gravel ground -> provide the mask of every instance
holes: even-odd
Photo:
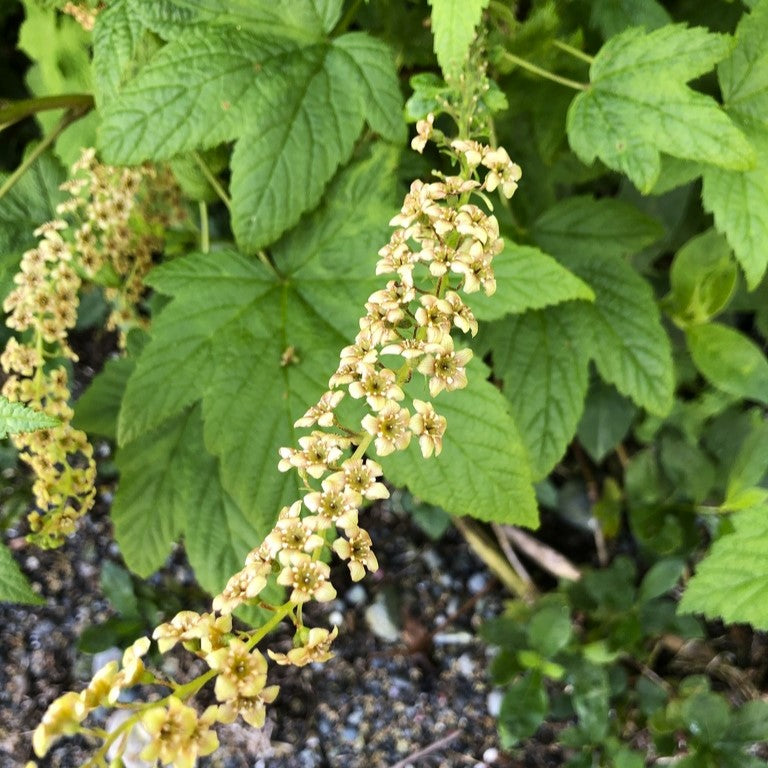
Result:
[[[381,567],[378,573],[357,584],[350,582],[343,567],[335,576],[340,598],[326,607],[314,606],[314,622],[339,624],[335,660],[301,669],[272,667],[271,680],[283,686],[263,732],[236,724],[219,729],[222,747],[199,765],[220,768],[386,768],[442,740],[443,745],[412,763],[419,766],[559,766],[560,753],[545,727],[521,763],[504,757],[498,749],[494,718],[488,712],[494,696],[486,680],[487,650],[473,635],[480,622],[500,611],[504,594],[454,531],[433,543],[403,515],[395,515],[385,503],[368,511],[369,526]],[[27,547],[21,538],[10,538],[21,566],[47,602],[42,608],[0,606],[0,768],[22,765],[31,758],[30,733],[51,700],[68,689],[80,690],[91,675],[95,657],[76,651],[76,640],[87,626],[106,620],[113,612],[99,585],[101,565],[107,559],[119,561],[105,505],[101,504],[64,548],[44,553]],[[89,747],[83,738],[63,739],[40,764],[41,768],[77,768],[88,755]],[[191,581],[181,549],[154,580]],[[181,653],[166,662],[183,675],[196,673],[198,661]]]

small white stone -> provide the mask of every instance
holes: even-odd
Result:
[[[111,661],[121,661],[123,653],[118,647],[111,647],[95,654],[94,655],[92,661],[92,674],[96,673]]]
[[[387,610],[382,600],[378,600],[366,608],[365,613],[365,619],[371,631],[380,638],[388,642],[397,642],[400,638],[400,630],[394,623]]]
[[[439,646],[454,645],[466,645],[472,642],[475,636],[470,633],[465,631],[458,631],[460,632],[446,633],[438,633],[434,635],[433,640],[434,644]]]
[[[484,763],[488,764],[492,764],[498,761],[499,753],[498,749],[492,747],[485,750],[482,757]]]
[[[477,594],[485,588],[488,582],[488,574],[481,572],[479,572],[472,575],[467,582],[467,589],[473,594]]]
[[[340,611],[336,610],[331,612],[328,617],[330,624],[334,626],[341,626],[344,620],[344,616]]]
[[[355,606],[363,604],[367,599],[367,593],[364,587],[360,584],[356,584],[347,591],[345,598],[348,603]]]
[[[456,661],[456,669],[464,676],[471,679],[475,676],[475,665],[469,654],[461,654]]]
[[[428,548],[422,551],[422,558],[430,569],[438,571],[442,570],[443,566],[441,559],[433,549]]]
[[[499,715],[503,698],[503,692],[497,689],[490,692],[487,697],[487,705],[488,711],[491,716],[496,717]]]

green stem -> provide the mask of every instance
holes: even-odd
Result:
[[[502,55],[506,59],[522,68],[527,70],[544,78],[570,88],[581,91],[585,91],[589,88],[588,84],[562,77],[506,51]]]
[[[200,228],[200,243],[201,251],[207,254],[210,250],[210,237],[207,204],[203,201],[199,201]]]
[[[351,461],[352,460],[360,459],[368,448],[373,440],[373,435],[366,433],[354,452],[351,457]]]
[[[551,40],[552,44],[556,47],[574,57],[590,64],[594,61],[595,58],[578,49],[568,44],[558,40]]]
[[[278,277],[282,277],[276,269],[274,265],[267,254],[265,250],[259,250],[256,254],[258,258],[265,267],[270,271],[277,275]]]
[[[503,18],[512,29],[516,29],[520,24],[517,20],[512,10],[498,0],[492,0],[489,4],[489,10],[498,16]]]
[[[362,0],[352,0],[344,14],[332,31],[331,36],[336,37],[344,33],[351,24],[357,14],[357,13],[362,2]]]
[[[52,145],[68,126],[80,118],[87,113],[88,109],[82,110],[72,110],[66,113],[51,133],[44,137],[40,142],[30,153],[0,187],[0,199],[14,186],[23,175],[46,150]]]
[[[467,520],[457,517],[453,517],[452,522],[456,526],[471,548],[486,564],[489,568],[513,594],[523,599],[531,599],[533,591],[533,585],[524,581],[514,570],[506,559],[479,531],[476,525]]]
[[[206,683],[217,675],[216,670],[210,669],[207,672],[199,676],[188,683],[180,686],[174,689],[173,693],[168,696],[159,702],[153,702],[153,706],[169,701],[173,697],[184,700],[197,693]]]
[[[206,179],[227,209],[231,212],[232,206],[231,201],[224,189],[202,158],[197,152],[193,152],[192,156],[200,168]]]
[[[94,98],[89,94],[63,94],[54,96],[49,96],[12,102],[0,108],[0,131],[27,117],[31,116],[39,112],[60,109],[66,109],[83,115],[94,107]]]
[[[276,610],[273,616],[261,627],[252,634],[246,644],[249,650],[256,645],[268,634],[279,625],[281,621],[295,609],[296,603],[289,601]]]

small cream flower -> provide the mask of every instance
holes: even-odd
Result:
[[[250,650],[245,643],[237,639],[232,639],[228,646],[209,653],[205,658],[209,667],[218,673],[214,689],[217,700],[224,701],[239,697],[255,697],[265,688],[267,675],[267,662],[263,655],[257,650]]]
[[[239,697],[230,699],[220,705],[218,709],[218,720],[223,723],[232,723],[239,715],[248,724],[255,728],[261,728],[265,725],[266,704],[272,703],[278,695],[279,686],[267,686],[255,697]]]
[[[416,412],[410,419],[409,426],[413,433],[418,436],[420,448],[425,459],[433,455],[438,456],[442,450],[442,438],[447,426],[446,418],[436,413],[431,403],[415,399],[413,402]]]
[[[154,762],[159,759],[163,764],[177,766],[177,768],[193,768],[199,756],[205,756],[212,753],[219,745],[218,739],[211,726],[216,720],[217,707],[209,707],[200,718],[194,709],[184,704],[177,697],[170,697],[167,708],[159,706],[149,709],[142,717],[141,724],[152,739],[140,754],[142,760]]]
[[[322,531],[334,526],[345,528],[357,524],[358,514],[358,508],[362,501],[361,495],[347,487],[339,476],[339,472],[326,478],[322,483],[322,492],[311,492],[304,497],[304,505],[315,515],[310,519],[316,528]]]
[[[57,738],[64,735],[71,735],[78,732],[81,723],[88,713],[88,709],[79,694],[72,692],[68,692],[53,701],[47,710],[32,736],[33,749],[38,757],[43,757]]]
[[[348,439],[316,431],[310,435],[299,438],[300,451],[286,447],[279,450],[281,460],[277,466],[280,471],[288,471],[292,466],[305,471],[313,477],[319,480],[342,455],[342,451],[349,443]]]
[[[141,658],[146,654],[149,649],[150,643],[150,638],[146,637],[142,637],[135,641],[123,654],[121,674],[123,679],[123,686],[129,687],[139,682],[144,672],[145,668]]]
[[[485,150],[484,146],[477,141],[469,140],[461,140],[457,139],[451,142],[451,147],[457,152],[463,155],[470,169],[473,169],[481,163]]]
[[[448,302],[433,295],[428,294],[420,297],[421,306],[415,311],[415,318],[418,325],[426,329],[428,343],[440,343],[444,337],[450,333],[452,322],[452,309]]]
[[[389,492],[384,484],[375,480],[383,474],[381,465],[371,460],[354,459],[350,458],[343,462],[342,471],[330,476],[327,480],[344,485],[347,490],[354,492],[370,500],[389,498]]]
[[[230,615],[217,616],[212,613],[199,614],[192,611],[181,611],[174,616],[171,622],[159,625],[154,631],[153,637],[157,642],[160,652],[165,653],[175,646],[177,642],[192,643],[199,641],[200,650],[206,654],[223,646],[225,637],[231,633],[232,625],[232,620]]]
[[[353,581],[358,581],[364,578],[366,569],[372,572],[378,570],[378,562],[372,551],[372,542],[369,534],[363,529],[356,527],[345,532],[349,538],[339,538],[334,541],[333,548],[337,555],[344,560],[348,560],[348,567]]]
[[[453,325],[465,333],[469,332],[474,337],[478,331],[478,324],[476,319],[470,308],[466,305],[458,294],[453,291],[448,291],[445,296],[445,300],[451,308]]]
[[[280,562],[284,562],[291,553],[300,552],[311,553],[316,549],[323,546],[325,540],[314,532],[315,521],[310,518],[302,520],[300,516],[301,501],[292,504],[290,510],[296,509],[295,514],[281,514],[275,526],[265,539],[262,546],[270,559],[280,558]],[[284,507],[284,511],[289,509]]]
[[[429,377],[429,393],[433,398],[444,389],[449,391],[466,387],[467,383],[466,366],[474,354],[469,348],[455,351],[453,341],[450,336],[446,336],[440,345],[434,345],[429,349],[430,353],[421,361],[418,367],[418,371]]]
[[[368,404],[374,412],[380,410],[391,400],[403,400],[404,392],[397,383],[397,376],[393,371],[387,368],[382,368],[378,370],[373,369],[363,374],[360,380],[349,383],[349,393],[353,398],[358,399],[365,397]]]
[[[338,627],[334,627],[332,631],[316,627],[309,630],[305,643],[292,649],[286,654],[268,651],[268,655],[279,665],[291,665],[301,667],[314,662],[326,662],[335,656],[330,650],[331,645],[338,634]]]
[[[409,413],[406,408],[402,408],[395,402],[389,401],[376,415],[368,414],[361,420],[361,425],[367,432],[375,437],[375,445],[377,453],[381,456],[387,455],[397,450],[404,450],[409,444],[412,435],[408,427]]]
[[[430,113],[426,118],[417,122],[416,127],[416,131],[417,135],[412,139],[411,144],[412,149],[420,153],[422,153],[433,132],[434,114]]]
[[[249,558],[244,568],[230,577],[223,591],[213,599],[213,609],[221,613],[229,614],[246,601],[256,598],[267,585],[267,579],[273,569],[271,563],[263,560],[258,556]]]
[[[318,403],[307,410],[303,417],[297,420],[293,426],[297,428],[310,427],[316,424],[323,427],[329,427],[333,425],[335,420],[334,411],[344,396],[344,392],[336,392],[328,391],[322,395]]]
[[[278,576],[277,583],[283,586],[291,587],[292,591],[289,599],[296,603],[303,603],[313,599],[319,602],[327,602],[334,599],[337,593],[330,581],[330,570],[327,564],[312,559],[309,555],[294,553],[289,556],[288,563]]]

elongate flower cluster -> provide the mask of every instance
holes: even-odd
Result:
[[[118,330],[121,345],[129,329],[144,323],[137,308],[143,289],[143,278],[152,265],[152,254],[161,247],[164,229],[181,216],[177,193],[170,177],[149,169],[114,168],[96,163],[94,150],[86,150],[72,169],[72,178],[61,187],[70,197],[57,208],[58,217],[35,230],[38,246],[23,254],[13,290],[4,300],[3,309],[9,314],[5,324],[20,336],[10,338],[0,359],[6,377],[1,391],[10,401],[23,403],[58,419],[60,426],[13,437],[21,458],[32,468],[36,478],[33,486],[36,508],[29,516],[32,542],[43,547],[57,547],[74,531],[77,519],[92,507],[96,472],[92,449],[85,433],[72,427],[67,361],[78,360],[67,339],[76,322],[80,288],[84,281],[101,283],[111,309],[107,328]]]
[[[440,455],[447,423],[430,402],[407,397],[406,385],[415,373],[426,376],[430,396],[466,387],[471,351],[454,342],[452,331],[475,334],[478,324],[461,294],[496,291],[492,262],[503,246],[496,219],[472,201],[474,196],[487,203],[485,193],[497,189],[509,198],[514,192],[521,172],[504,151],[462,139],[451,142],[435,129],[431,118],[419,122],[413,148],[420,152],[430,138],[455,157],[461,172],[430,183],[415,180],[392,224],[395,228],[388,244],[380,250],[375,272],[388,278],[385,286],[370,296],[354,343],[344,348],[325,393],[294,425],[307,431],[296,446],[280,448],[279,470],[298,472],[306,494],[280,511],[275,526],[214,600],[212,614],[183,611],[152,634],[162,654],[179,643],[206,662],[209,671],[185,685],[161,681],[139,665],[150,639],[141,639],[125,654],[129,657],[102,670],[81,694],[67,693],[53,703],[33,736],[36,753],[42,757],[57,736],[87,730],[81,723],[95,707],[113,705],[123,689],[139,681],[170,687],[171,693],[158,701],[122,704],[133,713],[107,739],[89,765],[106,765],[106,758],[115,759],[131,728],[143,729],[143,759],[186,768],[218,746],[213,724],[231,722],[239,717],[256,728],[264,725],[266,708],[278,695],[278,687],[268,685],[268,658],[277,664],[299,666],[330,659],[338,628],[307,627],[302,612],[308,601],[327,602],[336,596],[328,563],[331,552],[346,563],[354,582],[379,568],[369,533],[359,524],[362,504],[388,496],[379,463],[365,455],[370,452],[380,457],[405,449],[415,439],[424,458]],[[243,604],[258,605],[273,614],[261,628],[245,631],[234,630],[230,614]],[[283,651],[267,650],[266,657],[256,646],[287,617],[295,627],[293,647]],[[345,397],[365,405],[367,411],[356,431],[342,424],[337,408]],[[187,701],[211,679],[217,703],[199,714]],[[287,601],[273,606],[260,598],[271,579],[287,589]]]

